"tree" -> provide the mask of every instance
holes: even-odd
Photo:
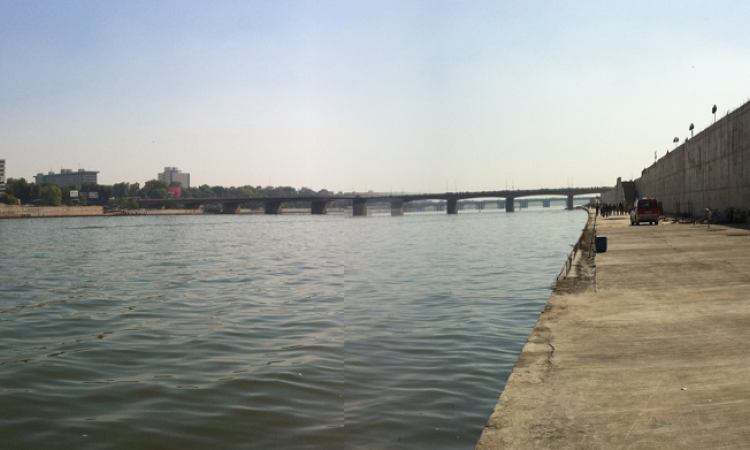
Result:
[[[205,184],[199,187],[200,193],[200,197],[212,197],[210,198],[216,197],[216,194],[209,185]]]
[[[70,192],[71,190],[69,186],[62,186],[60,188],[62,195],[62,202],[67,205],[71,205],[70,196]]]
[[[32,184],[30,184],[23,178],[18,179],[12,178],[8,178],[6,185],[6,192],[20,200],[22,204],[26,204],[31,203],[32,199]]]
[[[198,188],[193,187],[189,188],[182,189],[182,194],[183,198],[197,198],[201,197],[201,192]]]
[[[6,204],[9,205],[18,205],[21,203],[20,202],[16,197],[11,194],[6,193],[2,193],[1,195],[0,193],[0,203]]]
[[[62,194],[61,190],[57,185],[48,185],[40,186],[39,193],[39,198],[41,202],[42,206],[62,206]]]
[[[84,182],[81,186],[81,191],[86,192],[98,192],[99,185],[95,182]]]
[[[117,206],[123,209],[139,209],[139,204],[137,200],[133,198],[120,198],[114,200],[113,203]]]
[[[40,199],[40,188],[43,186],[51,185],[48,183],[44,182],[40,184],[31,183],[30,185],[31,193],[31,198],[30,203],[36,200]]]
[[[123,182],[121,183],[117,183],[112,186],[114,199],[118,199],[124,198],[130,196],[130,184]]]
[[[165,181],[155,180],[151,180],[146,182],[143,188],[138,192],[138,196],[153,199],[163,199],[168,197],[168,186]]]
[[[100,202],[104,203],[108,202],[109,199],[113,197],[113,187],[108,185],[99,185],[98,188]]]

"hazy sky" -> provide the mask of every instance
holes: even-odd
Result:
[[[154,1],[0,0],[0,159],[7,159],[7,176],[31,180],[36,173],[81,168],[100,171],[99,183],[145,182],[170,165],[190,173],[192,185],[286,185],[334,190],[429,191],[612,185],[618,176],[629,179],[671,148],[674,136],[684,140],[692,121],[698,131],[712,123],[711,107],[716,103],[720,117],[750,99],[750,1],[409,1],[278,1]]]

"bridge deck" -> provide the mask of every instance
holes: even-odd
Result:
[[[489,198],[512,198],[517,199],[526,197],[551,195],[572,196],[601,193],[611,190],[611,187],[591,187],[589,188],[570,188],[490,191],[468,192],[456,192],[413,194],[342,195],[320,196],[259,197],[238,197],[188,198],[146,199],[137,199],[141,205],[196,203],[204,204],[215,203],[243,203],[292,202],[296,201],[311,202],[342,200],[359,200],[388,201],[397,200],[407,202],[418,200],[459,200]]]

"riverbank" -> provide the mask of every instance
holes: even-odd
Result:
[[[93,216],[100,216],[104,214],[102,206],[77,206],[43,207],[0,204],[0,218],[31,218],[54,217],[70,217]]]
[[[200,209],[143,209],[123,210],[111,213],[105,212],[103,206],[75,206],[43,207],[20,205],[8,205],[0,204],[0,219],[5,218],[41,218],[64,217],[103,216],[161,215],[186,215],[209,214]],[[310,208],[288,208],[283,211],[284,214],[310,214]],[[265,214],[265,211],[261,209],[251,210],[244,209],[239,211],[238,214]],[[343,213],[347,211],[346,209],[338,208],[329,208],[328,213]],[[351,213],[351,208],[347,209]]]
[[[608,252],[597,254],[591,268],[597,275],[591,283],[578,283],[578,289],[568,289],[558,283],[526,344],[476,448],[481,449],[526,449],[530,448],[589,449],[651,448],[659,449],[711,448],[734,449],[747,448],[750,437],[750,380],[747,367],[750,350],[743,343],[750,339],[750,305],[746,299],[750,283],[750,231],[748,227],[700,226],[663,222],[658,226],[630,226],[627,216],[597,218],[597,234],[608,238]]]

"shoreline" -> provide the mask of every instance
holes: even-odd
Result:
[[[581,208],[587,210],[588,216],[586,224],[563,266],[550,295],[511,372],[495,407],[476,445],[475,450],[491,450],[509,448],[547,448],[548,443],[541,444],[532,438],[533,444],[525,442],[518,447],[507,445],[515,441],[506,438],[507,434],[516,433],[516,430],[509,431],[508,423],[517,412],[515,404],[509,405],[510,398],[514,395],[519,386],[528,387],[543,382],[552,369],[556,348],[551,337],[548,321],[557,308],[554,300],[558,297],[583,292],[596,287],[596,271],[594,243],[597,232],[597,215],[595,209]],[[518,423],[514,421],[514,425],[523,427],[524,423]]]
[[[104,212],[104,206],[70,206],[48,207],[42,206],[8,205],[0,204],[0,220],[5,219],[61,218],[66,217],[111,217],[157,215],[222,215],[218,213],[212,213],[206,212],[201,209],[149,209],[127,210],[115,212]],[[284,210],[282,214],[311,214],[311,210],[307,208],[289,208]],[[253,210],[241,210],[235,214],[265,214],[264,210],[260,209]],[[346,209],[329,209],[329,213],[336,214],[345,213]]]

